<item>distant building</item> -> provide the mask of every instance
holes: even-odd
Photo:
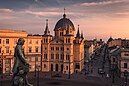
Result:
[[[94,42],[90,40],[88,41],[89,40],[85,40],[84,44],[85,42],[84,47],[84,53],[85,61],[90,60],[91,60],[93,54],[95,49],[94,50],[95,45],[94,47]]]
[[[35,65],[34,66],[35,62],[35,58],[37,62],[37,66],[38,65],[40,64],[41,54],[41,36],[37,35],[28,35],[28,33],[24,31],[7,30],[0,30],[0,72],[3,73],[10,73],[12,72],[12,68],[14,63],[14,50],[16,45],[19,38],[23,38],[25,39],[25,43],[23,47],[25,52],[26,58],[28,61],[30,65],[30,71],[34,71]]]
[[[114,39],[111,37],[110,37],[107,42],[109,48],[118,47],[116,46],[127,48],[129,48],[129,39],[125,39],[117,38],[119,39]]]
[[[97,54],[99,54],[98,50],[99,51],[98,49],[100,49],[100,47],[104,44],[104,40],[103,42],[101,38],[100,40],[95,39],[93,40],[85,40],[84,43],[84,54],[85,60],[91,60],[93,56],[93,54],[99,55]]]
[[[48,26],[48,22],[47,20],[46,27],[44,33],[44,35],[42,37],[42,71],[47,72],[51,71],[59,72],[67,74],[69,73],[69,69],[70,69],[70,73],[79,72],[84,68],[84,41],[83,34],[80,34],[79,30],[79,26],[77,32],[76,37],[74,37],[75,29],[75,28],[71,20],[67,18],[65,13],[62,18],[56,23],[54,30],[54,36],[51,35]]]
[[[129,73],[129,49],[127,48],[117,48],[115,49],[110,51],[111,67],[112,70],[113,68],[117,71],[115,72],[119,74],[117,75],[123,76],[124,73],[123,73],[126,69]]]

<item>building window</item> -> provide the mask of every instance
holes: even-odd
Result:
[[[48,40],[46,37],[46,42],[47,44]]]
[[[29,44],[32,44],[32,40],[31,41],[30,39]]]
[[[1,50],[2,52],[2,48],[0,48],[0,53],[2,53]]]
[[[35,52],[38,52],[38,47],[36,47],[35,50]]]
[[[78,64],[76,64],[75,67],[76,69],[80,69],[80,65]]]
[[[38,40],[36,40],[36,44],[38,44]]]
[[[54,54],[51,54],[51,59],[54,59]]]
[[[36,55],[35,60],[38,61],[38,57]]]
[[[66,66],[66,70],[68,70],[68,66]]]
[[[68,55],[66,55],[66,60],[70,60],[70,56]]]
[[[62,33],[60,31],[60,36],[62,36]]]
[[[63,36],[63,32],[60,32],[60,36]]]
[[[51,50],[54,50],[54,47],[51,47]]]
[[[61,47],[61,51],[64,51],[64,47]]]
[[[47,54],[44,54],[44,59],[47,59]]]
[[[45,49],[46,50],[47,50],[46,46]]]
[[[113,62],[115,62],[115,58],[113,58]]]
[[[59,49],[59,47],[56,47],[57,52]]]
[[[62,31],[62,35],[63,37],[63,33]]]
[[[6,47],[6,53],[9,53],[9,47]]]
[[[44,68],[47,68],[46,64],[44,64]]]
[[[65,55],[61,54],[61,60],[64,60],[64,56]]]
[[[59,59],[59,54],[56,54],[56,59]]]
[[[68,38],[68,43],[70,43],[70,38]]]
[[[6,59],[5,63],[8,64],[9,64],[9,59]]]
[[[67,42],[67,37],[66,39],[66,44]]]
[[[124,54],[125,56],[129,56],[129,54]]]
[[[30,54],[32,52],[32,48],[30,46],[29,51]]]
[[[6,44],[9,44],[9,39],[6,39]]]
[[[124,68],[127,68],[128,66],[128,64],[126,63],[124,63]]]
[[[44,44],[46,42],[44,37]]]
[[[1,41],[2,41],[0,38],[0,43],[1,45]]]

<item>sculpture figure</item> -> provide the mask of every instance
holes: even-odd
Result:
[[[29,71],[29,65],[26,60],[25,58],[24,49],[22,47],[24,44],[25,40],[23,38],[19,38],[17,44],[15,48],[14,57],[14,65],[12,70],[13,74],[12,81],[12,86],[34,86],[30,84],[29,83],[27,78],[27,74]]]

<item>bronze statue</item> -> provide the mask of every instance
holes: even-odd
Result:
[[[29,71],[29,65],[26,60],[25,57],[24,51],[22,47],[24,44],[25,40],[23,38],[19,38],[17,44],[15,48],[14,57],[14,65],[12,70],[13,74],[12,82],[12,86],[34,86],[30,84],[29,85],[27,78],[27,74]]]

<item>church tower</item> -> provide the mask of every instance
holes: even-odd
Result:
[[[46,27],[44,33],[44,35],[42,35],[42,64],[41,62],[42,68],[41,69],[45,71],[49,71],[49,70],[45,68],[50,66],[47,65],[49,65],[46,61],[50,60],[49,59],[49,47],[50,45],[49,44],[52,39],[52,35],[50,35],[50,33],[48,25],[48,19],[46,19]]]
[[[74,56],[75,68],[75,72],[77,72],[81,71],[84,67],[84,41],[83,34],[82,32],[80,36],[80,32],[79,28],[80,29],[78,24],[78,28],[76,36],[74,42],[74,47],[73,52],[74,50]]]

